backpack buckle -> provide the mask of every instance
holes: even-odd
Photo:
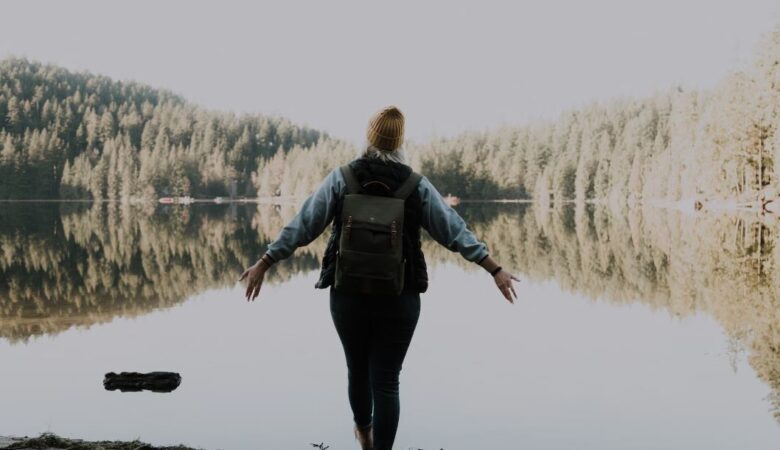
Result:
[[[390,225],[390,239],[391,245],[394,245],[397,238],[397,229],[396,222],[397,221],[393,220]]]
[[[345,235],[346,239],[349,239],[351,234],[352,222],[352,215],[348,216],[347,221],[345,227]]]

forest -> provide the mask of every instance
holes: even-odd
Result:
[[[775,159],[780,155],[780,64],[780,26],[764,38],[751,64],[731,74],[712,90],[694,90],[676,86],[647,99],[615,99],[563,113],[558,120],[511,126],[420,143],[409,140],[404,144],[412,166],[425,175],[443,192],[470,199],[534,199],[544,203],[568,201],[631,205],[661,201],[752,202],[761,196],[774,199],[780,189],[774,170]],[[0,61],[0,199],[53,198],[141,200],[163,196],[306,197],[335,165],[354,158],[359,151],[350,144],[319,131],[297,126],[285,118],[215,112],[201,108],[168,91],[16,58]]]
[[[62,198],[135,200],[171,195],[216,196],[255,196],[252,178],[259,161],[297,145],[309,147],[318,142],[330,140],[326,134],[308,128],[296,126],[284,118],[214,112],[194,106],[173,93],[136,83],[116,81],[87,73],[76,73],[54,66],[14,58],[0,61],[0,199],[43,199]]]
[[[465,132],[457,136],[421,143],[407,141],[406,146],[413,167],[431,179],[442,194],[450,193],[467,199],[489,199],[518,198],[533,199],[543,203],[573,201],[584,203],[606,203],[622,206],[649,203],[687,201],[749,203],[761,196],[776,198],[779,187],[773,164],[780,155],[780,73],[780,31],[779,27],[764,38],[749,66],[733,73],[712,90],[694,90],[677,86],[644,99],[616,99],[563,113],[557,121],[543,121],[520,126],[506,126],[485,132]],[[273,166],[260,166],[256,180],[263,184],[261,195],[277,191],[288,194],[312,191],[318,180],[306,181],[306,160],[326,161],[318,153],[320,149],[301,149],[297,152],[278,152]],[[301,179],[295,187],[265,180],[272,173],[271,180]],[[335,152],[334,159],[341,162],[351,156],[349,152]],[[279,176],[283,169],[288,176]]]

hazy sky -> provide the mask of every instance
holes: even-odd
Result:
[[[4,1],[0,10],[0,57],[14,55],[168,88],[203,106],[223,110],[277,114],[356,142],[362,141],[369,115],[386,104],[397,104],[407,117],[407,136],[420,142],[434,136],[450,136],[465,130],[491,128],[504,123],[522,123],[537,118],[555,118],[560,112],[596,100],[649,94],[677,83],[692,87],[711,87],[728,72],[748,62],[760,35],[780,23],[779,0],[721,1],[508,1],[504,2],[408,1],[312,1],[238,2],[218,1],[48,2]]]

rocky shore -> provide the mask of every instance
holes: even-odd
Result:
[[[6,437],[0,436],[0,449],[5,450],[197,450],[183,445],[158,447],[143,442],[137,441],[124,442],[122,441],[87,441],[76,439],[69,439],[60,437],[50,433],[45,433],[33,438],[25,437]]]

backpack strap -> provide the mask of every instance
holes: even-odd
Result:
[[[356,194],[360,192],[361,186],[349,164],[341,166],[341,171],[346,183],[347,187],[347,193]]]
[[[421,175],[413,171],[405,181],[401,185],[395,192],[394,195],[396,198],[405,199],[415,190],[422,177]]]

